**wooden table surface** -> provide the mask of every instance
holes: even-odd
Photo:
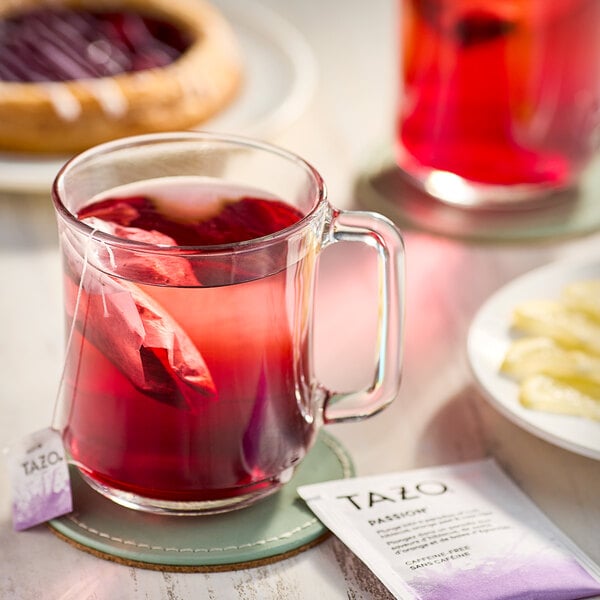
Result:
[[[600,251],[600,233],[566,240],[516,244],[472,243],[404,229],[407,257],[406,316],[404,371],[401,393],[390,409],[367,421],[328,427],[350,452],[360,476],[492,456],[545,513],[596,561],[600,563],[600,462],[563,450],[524,431],[493,409],[475,383],[466,357],[466,338],[472,318],[486,298],[516,276],[538,266],[565,257],[596,257]],[[334,538],[289,559],[256,569],[208,574],[173,574],[130,568],[89,556],[57,538],[43,525],[19,534],[11,531],[10,496],[6,466],[0,462],[0,599],[174,599],[386,599],[390,594],[353,554]],[[395,94],[395,7],[392,0],[296,2],[289,0],[262,0],[302,31],[314,51],[319,67],[319,86],[302,116],[269,139],[304,156],[320,170],[328,184],[332,203],[344,209],[358,206],[353,186],[372,150],[391,135]],[[49,424],[61,367],[63,333],[59,258],[53,212],[47,195],[22,195],[0,192],[0,331],[3,339],[0,345],[0,447]],[[317,355],[319,376],[333,387],[352,388],[364,381],[373,341],[373,265],[370,253],[342,245],[324,255],[319,284],[317,323]]]

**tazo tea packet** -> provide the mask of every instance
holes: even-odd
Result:
[[[396,598],[403,600],[570,600],[600,596],[600,568],[567,538],[502,471],[492,459],[468,463],[301,486],[298,492],[325,525],[367,564]]]

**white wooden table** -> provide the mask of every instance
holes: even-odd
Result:
[[[565,451],[528,434],[495,411],[475,386],[464,351],[469,324],[481,303],[503,284],[527,270],[561,257],[600,255],[600,234],[554,243],[512,245],[472,244],[405,230],[408,268],[404,376],[401,394],[391,409],[368,421],[329,428],[351,453],[359,474],[365,475],[493,456],[544,511],[594,559],[600,563],[600,462]],[[0,462],[0,598],[25,600],[206,599],[385,599],[390,594],[353,554],[334,538],[287,560],[251,570],[204,574],[173,574],[130,568],[93,557],[56,538],[44,525],[19,534],[13,532],[10,520],[10,497],[5,464]],[[274,141],[303,155],[321,171],[327,181],[332,203],[344,208],[354,206],[353,184],[370,151],[391,133],[395,92],[395,7],[392,0],[325,0],[305,2],[262,0],[299,28],[313,47],[319,63],[320,83],[313,101],[300,119],[278,134]],[[0,447],[49,424],[61,366],[63,336],[60,271],[53,212],[48,198],[0,193],[0,372]],[[370,254],[342,247],[324,257],[320,286],[317,331],[319,374],[333,386],[350,388],[361,382],[370,356],[373,278]],[[355,328],[342,324],[349,318]]]

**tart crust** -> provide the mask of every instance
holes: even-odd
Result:
[[[192,37],[192,44],[179,58],[167,66],[94,79],[82,79],[64,82],[30,83],[0,82],[0,150],[33,153],[74,153],[99,143],[120,137],[144,133],[191,128],[200,124],[220,110],[236,95],[242,79],[242,66],[236,38],[228,22],[215,8],[203,0],[9,0],[0,4],[0,18],[44,5],[93,10],[133,10],[145,15],[160,18],[180,28]]]

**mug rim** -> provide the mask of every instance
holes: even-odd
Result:
[[[325,183],[319,172],[307,161],[295,153],[273,144],[241,135],[210,132],[173,131],[153,133],[124,137],[93,146],[75,155],[65,162],[55,176],[51,189],[51,195],[56,213],[68,226],[74,228],[84,235],[117,247],[135,249],[142,252],[161,253],[181,252],[215,254],[236,251],[251,250],[287,239],[305,228],[323,204],[327,203],[327,191]],[[269,153],[280,157],[294,163],[304,170],[315,181],[317,193],[314,204],[305,215],[293,224],[270,234],[242,241],[207,245],[165,245],[124,238],[99,230],[80,220],[69,210],[63,201],[61,191],[64,178],[71,170],[95,155],[106,154],[115,149],[121,149],[158,142],[179,141],[212,141]]]

